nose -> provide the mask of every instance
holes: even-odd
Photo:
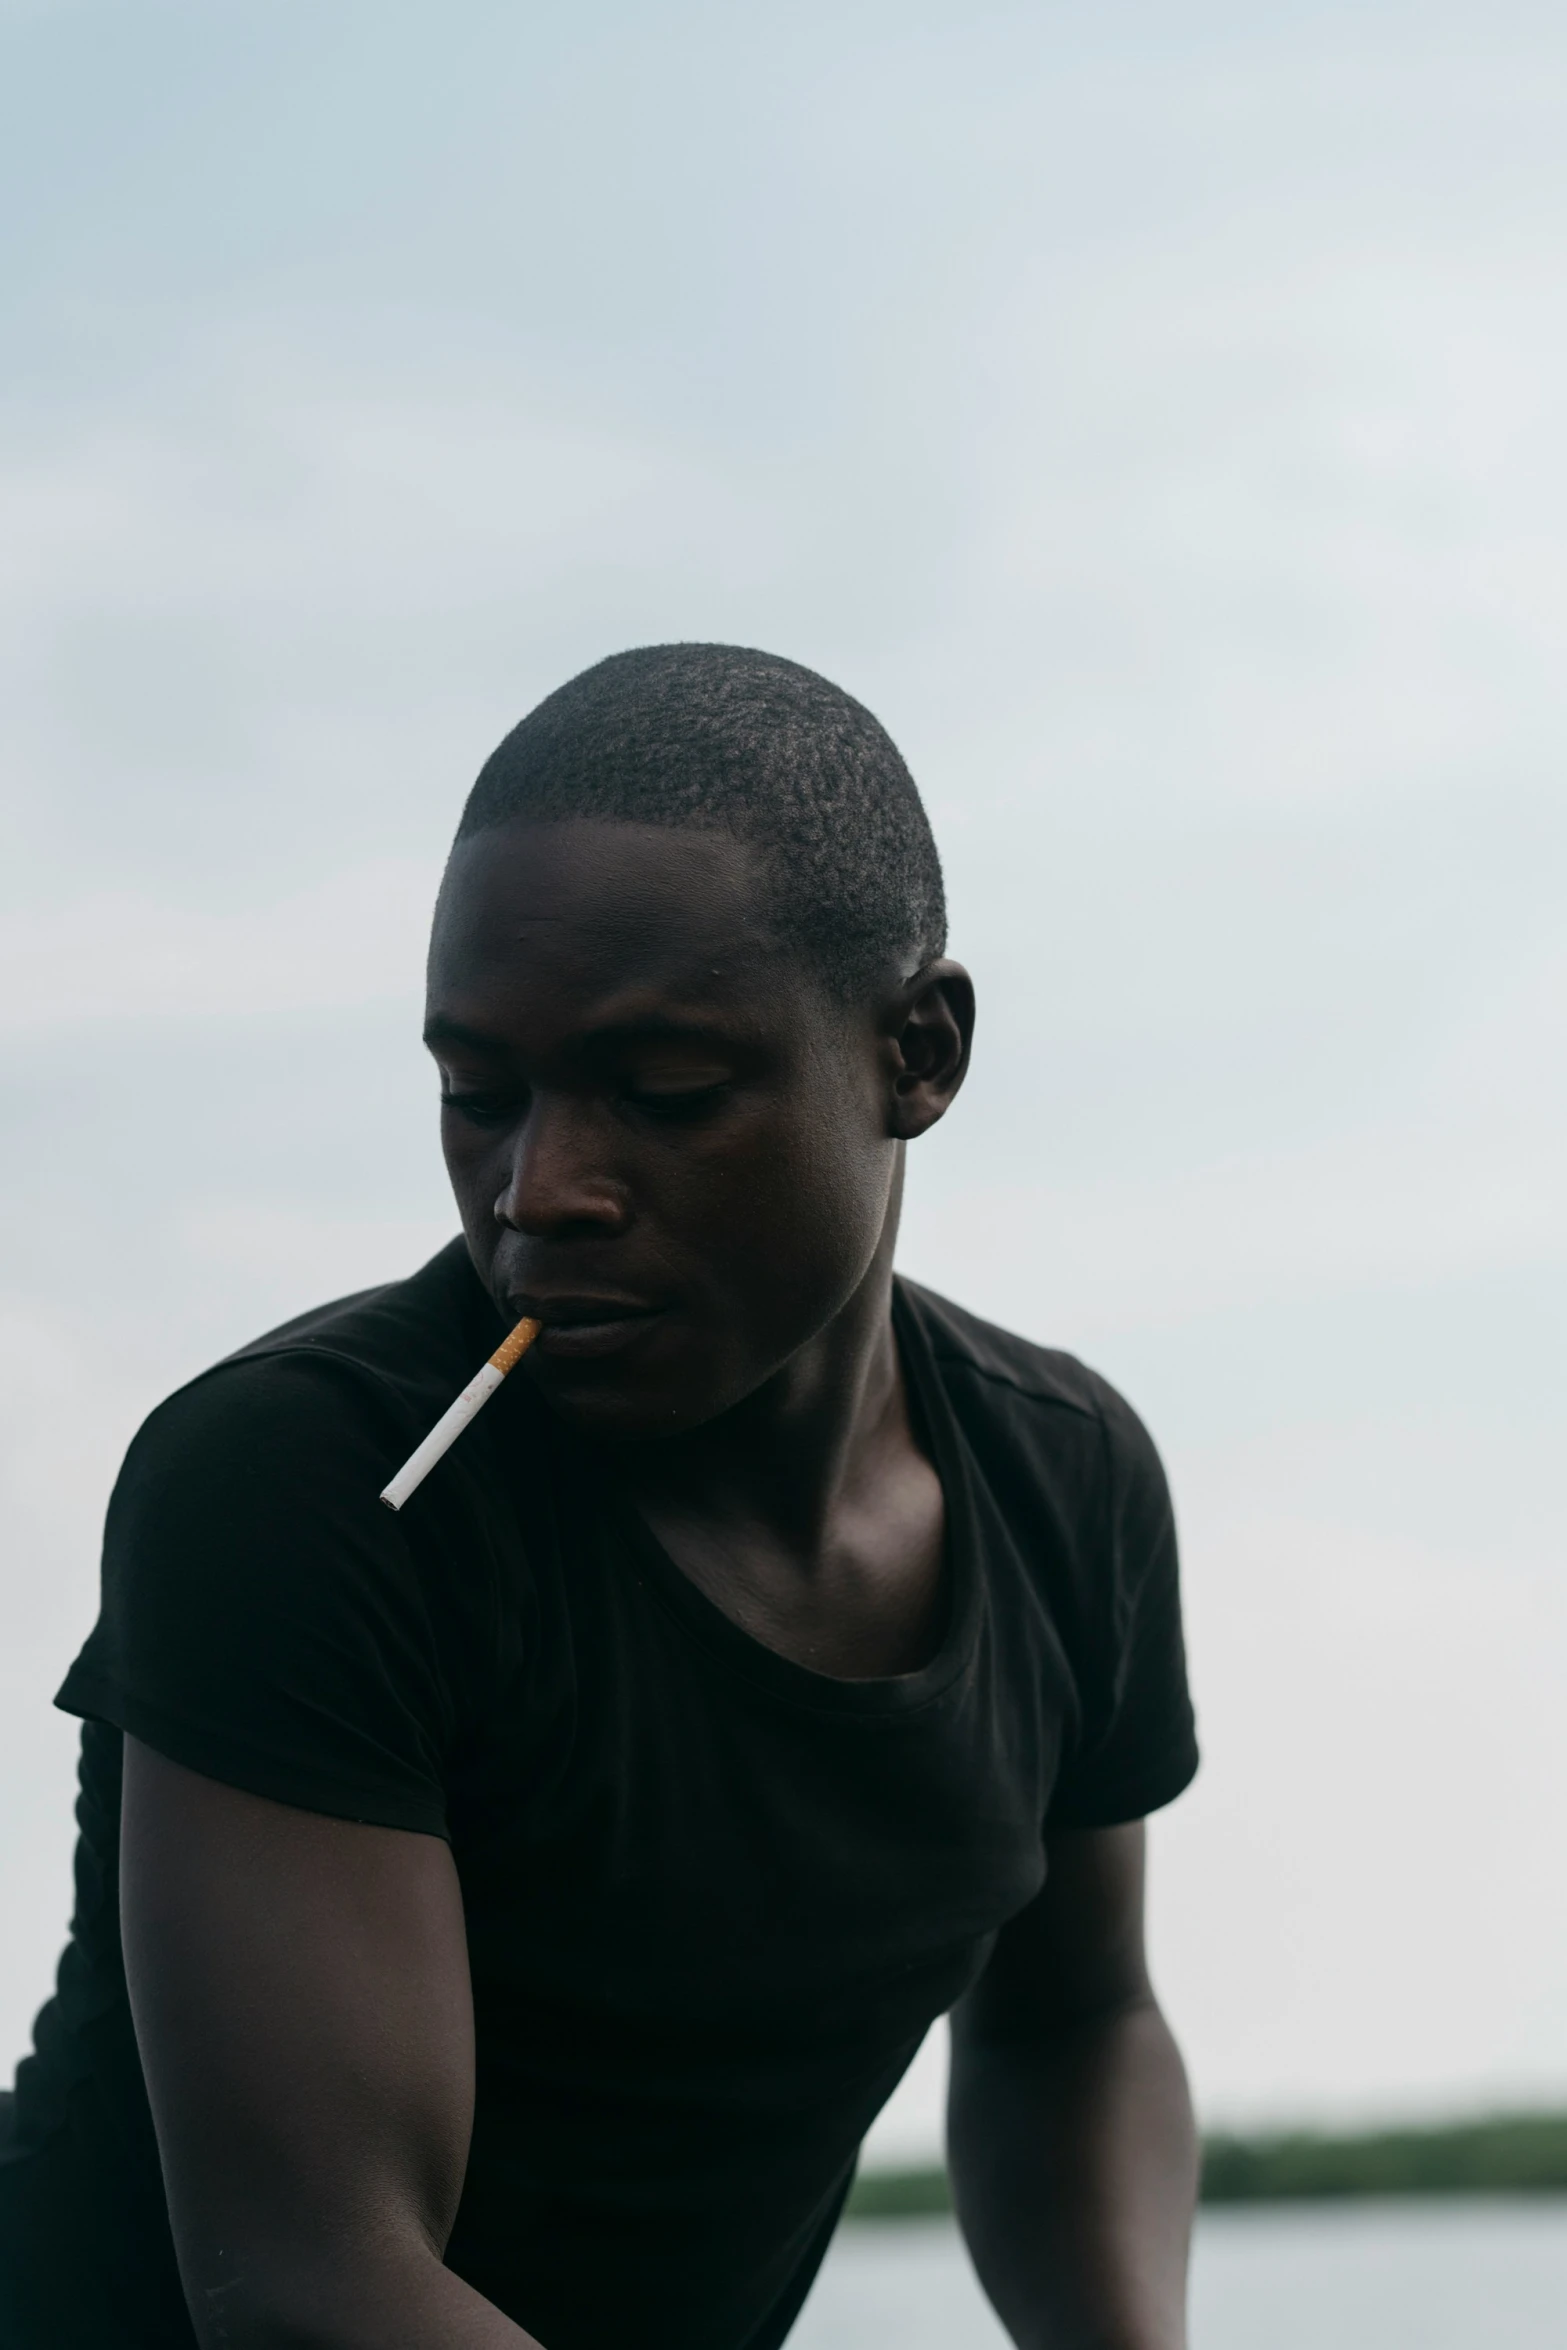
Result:
[[[587,1105],[536,1093],[516,1134],[506,1180],[493,1205],[497,1224],[533,1238],[560,1237],[576,1232],[614,1235],[626,1229],[630,1221],[629,1189],[605,1163],[605,1133]]]

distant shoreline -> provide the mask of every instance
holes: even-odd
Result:
[[[1214,2132],[1204,2142],[1202,2201],[1214,2205],[1300,2200],[1359,2199],[1388,2196],[1567,2192],[1567,2114],[1500,2115],[1458,2123],[1341,2134],[1311,2131],[1250,2135]],[[845,2212],[850,2220],[880,2221],[936,2215],[951,2210],[947,2176],[939,2165],[860,2173]]]

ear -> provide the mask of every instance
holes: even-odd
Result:
[[[943,957],[924,966],[903,984],[887,1011],[886,1034],[892,1050],[893,1073],[889,1109],[889,1135],[902,1141],[917,1138],[940,1120],[958,1092],[968,1069],[975,1018],[975,1002],[972,978],[961,964]]]

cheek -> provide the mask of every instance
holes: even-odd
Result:
[[[491,1138],[443,1117],[441,1128],[441,1149],[451,1186],[469,1242],[493,1250],[499,1231],[493,1213],[493,1204],[503,1185],[503,1172]]]
[[[738,1294],[768,1305],[766,1321],[813,1322],[836,1310],[857,1287],[875,1253],[885,1222],[896,1159],[895,1146],[878,1138],[857,1139],[848,1122],[823,1115],[812,1122],[797,1120],[754,1136],[710,1162],[700,1204],[693,1197],[690,1239],[731,1300]]]

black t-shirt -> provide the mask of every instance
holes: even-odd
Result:
[[[900,1282],[894,1320],[919,1425],[947,1498],[949,1610],[937,1654],[914,1674],[854,1683],[821,1676],[757,1644],[679,1572],[629,1505],[606,1455],[562,1426],[519,1372],[398,1516],[379,1505],[379,1489],[497,1340],[501,1324],[457,1243],[412,1279],[292,1323],[205,1374],[154,1412],[131,1448],[108,1513],[101,1616],[58,1700],[84,1718],[77,1913],[59,1987],[18,2077],[12,2160],[0,2168],[0,2234],[14,2305],[7,2347],[72,2344],[70,2296],[93,2348],[189,2344],[121,1971],[114,1881],[121,1732],[210,1777],[299,1807],[450,1839],[465,1901],[476,2022],[477,2092],[471,2160],[447,2261],[552,2350],[772,2350],[787,2332],[831,2232],[863,2137],[928,2028],[978,1977],[998,1930],[1040,1891],[1048,1829],[1131,1820],[1174,1798],[1195,1771],[1168,1490],[1147,1433],[1097,1376]]]

